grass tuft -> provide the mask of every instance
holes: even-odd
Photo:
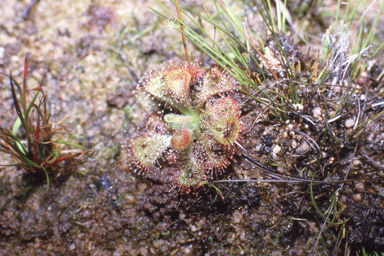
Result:
[[[54,123],[50,122],[51,118],[51,114],[47,107],[47,99],[42,86],[43,80],[40,86],[29,90],[34,93],[32,99],[28,102],[28,90],[27,85],[28,63],[26,59],[25,61],[22,86],[13,77],[10,71],[9,75],[0,72],[0,74],[8,77],[12,94],[13,104],[15,110],[18,116],[13,125],[12,130],[6,127],[0,126],[0,151],[13,157],[16,163],[6,166],[17,166],[21,168],[25,174],[29,175],[36,180],[46,180],[48,192],[51,177],[55,180],[59,177],[69,177],[74,167],[83,161],[95,152],[73,143],[61,140],[64,134],[63,129],[60,125],[64,120]],[[62,145],[68,145],[79,149],[77,153],[66,155],[61,154],[60,149]],[[21,138],[25,136],[26,141]]]

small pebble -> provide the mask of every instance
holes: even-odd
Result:
[[[193,232],[197,231],[197,227],[191,224],[190,227],[191,231]]]
[[[348,128],[352,127],[355,123],[355,120],[351,119],[348,119],[347,121],[346,119],[345,126]]]
[[[363,85],[366,81],[367,77],[366,78],[366,73],[361,75],[357,78],[357,82],[359,85]]]
[[[277,145],[273,148],[273,152],[276,154],[280,152],[281,148],[279,145]]]
[[[321,113],[321,109],[322,108],[318,107],[314,109],[313,110],[313,116],[318,119],[321,119],[322,117]]]
[[[361,201],[361,194],[357,194],[353,195],[353,198],[356,202]]]
[[[341,88],[339,86],[335,86],[333,89],[334,93],[336,93],[340,92]]]
[[[141,255],[146,256],[148,254],[148,250],[146,248],[142,247],[141,249],[140,247],[140,251]]]
[[[310,145],[306,142],[304,141],[300,146],[295,149],[297,150],[295,150],[297,154],[302,155],[304,155],[310,151],[311,149]]]
[[[355,184],[355,188],[359,190],[364,190],[364,184],[361,182],[359,182]]]
[[[125,200],[128,205],[132,205],[136,202],[136,198],[132,195],[127,195],[125,198]]]
[[[68,249],[70,250],[74,250],[76,248],[75,243],[72,243],[69,247]]]
[[[353,163],[354,166],[357,166],[361,164],[361,161],[359,160],[354,160]]]
[[[180,212],[179,217],[180,220],[184,220],[186,216],[186,214],[182,212]]]
[[[303,105],[299,104],[293,104],[293,107],[297,110],[302,111],[303,109]]]
[[[185,254],[190,254],[192,251],[192,245],[191,245],[187,247],[186,246],[184,250]]]

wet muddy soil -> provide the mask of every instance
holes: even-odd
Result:
[[[313,255],[316,248],[318,255],[342,255],[346,252],[356,255],[363,248],[384,252],[384,121],[382,116],[366,129],[360,139],[350,140],[356,117],[367,119],[380,113],[383,100],[383,79],[376,80],[382,73],[384,65],[378,59],[367,66],[365,75],[356,83],[359,87],[337,120],[330,123],[325,142],[322,130],[326,121],[322,112],[325,104],[318,87],[308,86],[300,90],[299,97],[304,99],[302,108],[288,109],[287,118],[283,124],[261,104],[245,99],[245,95],[237,94],[238,99],[245,102],[243,110],[247,129],[243,131],[241,144],[250,157],[237,153],[224,173],[210,181],[219,190],[207,185],[194,189],[189,195],[172,188],[169,175],[171,166],[163,166],[150,171],[145,179],[129,168],[121,153],[121,144],[131,137],[137,135],[137,127],[143,126],[143,116],[149,115],[159,109],[148,109],[150,105],[143,95],[135,96],[136,86],[145,71],[168,59],[184,59],[181,36],[147,7],[157,7],[153,1],[21,1],[7,0],[0,3],[0,71],[7,73],[11,70],[17,81],[22,79],[24,57],[29,59],[28,88],[37,87],[43,78],[53,123],[68,117],[64,124],[67,133],[63,139],[97,151],[86,163],[77,167],[69,178],[52,180],[48,189],[45,181],[38,182],[15,167],[0,167],[0,255],[290,255]],[[311,59],[318,58],[321,36],[331,24],[327,15],[336,11],[333,1],[324,1],[320,8],[310,1],[293,1],[290,11],[297,29],[290,42],[284,35],[278,40],[285,41],[292,62],[301,61],[303,70],[312,65]],[[17,115],[13,109],[11,92],[6,77],[0,76],[0,125],[11,128]],[[267,38],[267,30],[255,8],[246,1],[233,6],[233,11],[241,17],[247,17],[250,29]],[[327,89],[330,111],[336,109],[342,90],[333,87]],[[192,45],[188,44],[193,56],[207,67],[212,67],[215,63]],[[293,176],[305,182],[249,182],[250,179],[274,179]],[[340,181],[347,177],[356,181],[344,183],[309,183],[315,172],[321,181]],[[200,12],[204,12],[199,0],[182,1]],[[0,154],[0,164],[10,164],[14,159],[4,154]],[[312,163],[320,156],[322,169],[318,172]],[[204,1],[206,8],[214,14],[214,5],[209,1]],[[382,38],[384,30],[380,24],[377,28],[377,39]],[[320,212],[331,217],[327,223],[314,206],[314,201]],[[288,90],[284,85],[276,85],[276,91]],[[173,10],[171,3],[167,2],[167,6]],[[325,145],[325,149],[320,150],[319,145]],[[63,151],[71,150],[64,146]]]

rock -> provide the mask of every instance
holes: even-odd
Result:
[[[359,202],[357,201],[361,201],[361,194],[358,193],[358,194],[353,195],[353,197],[354,201]]]
[[[297,147],[295,152],[300,155],[304,155],[310,151],[311,149],[311,148],[308,143],[304,141],[299,147]]]
[[[303,111],[303,105],[301,104],[293,104],[293,107],[296,109],[294,110]]]
[[[279,145],[277,145],[273,148],[273,152],[276,154],[278,154],[280,152],[281,148]]]
[[[360,182],[359,182],[355,184],[355,188],[359,190],[364,190],[364,183]]]
[[[313,116],[317,119],[321,120],[322,118],[321,108],[320,107],[316,107],[318,108],[313,109]]]
[[[354,126],[355,122],[356,121],[352,119],[348,119],[347,121],[346,119],[345,126],[348,128],[352,128],[350,127]]]

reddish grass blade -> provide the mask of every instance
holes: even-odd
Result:
[[[182,39],[185,52],[186,57],[188,62],[190,62],[190,60],[187,48],[185,36],[183,32],[184,32],[184,27],[181,23],[180,26],[180,28],[182,32]],[[178,17],[179,18],[181,22],[183,22],[182,15],[180,9],[178,5],[179,5],[178,0],[175,0],[176,4],[177,4],[176,6]]]

